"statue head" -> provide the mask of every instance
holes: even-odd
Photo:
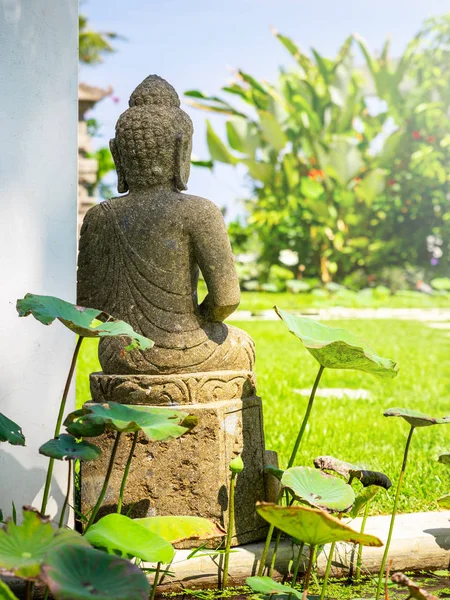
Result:
[[[180,107],[180,100],[175,90],[168,82],[156,75],[150,75],[138,86],[130,96],[129,107],[117,120],[115,138],[109,141],[118,176],[118,192],[123,193],[133,189],[144,189],[158,185],[173,184],[174,188],[181,191],[186,189],[190,168],[193,128],[191,119]]]

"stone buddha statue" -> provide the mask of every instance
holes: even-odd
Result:
[[[99,347],[99,358],[104,374],[147,375],[235,370],[251,371],[254,363],[254,343],[246,333],[222,322],[239,306],[240,292],[233,257],[223,218],[217,207],[207,199],[182,193],[186,189],[190,168],[193,128],[190,118],[180,107],[179,97],[173,87],[160,77],[153,75],[146,78],[131,95],[128,108],[117,121],[115,138],[109,143],[118,174],[118,192],[127,194],[105,201],[89,210],[82,226],[79,250],[77,304],[100,309],[131,324],[134,329],[156,343],[149,351],[123,352],[127,342],[121,338],[102,338]],[[200,268],[209,292],[199,305],[196,293]]]

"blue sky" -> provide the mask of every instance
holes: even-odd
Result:
[[[102,0],[87,0],[81,4],[81,12],[87,15],[93,27],[100,30],[115,31],[128,39],[116,42],[117,52],[105,58],[105,63],[95,67],[82,67],[80,81],[103,87],[112,85],[118,102],[108,98],[100,102],[92,114],[102,125],[103,137],[96,140],[96,146],[105,145],[114,133],[115,120],[126,109],[129,95],[140,81],[150,74],[156,73],[169,81],[181,96],[187,89],[197,89],[214,94],[231,78],[230,70],[239,67],[257,77],[275,82],[279,66],[293,64],[289,55],[269,30],[272,26],[295,40],[304,51],[312,46],[325,55],[332,56],[349,33],[356,32],[363,36],[372,50],[379,50],[387,36],[392,35],[392,52],[398,56],[426,18],[450,11],[450,0],[308,0]],[[243,212],[239,200],[248,194],[243,173],[219,164],[212,173],[200,168],[192,169],[188,192],[210,198],[220,206],[226,206],[229,218]],[[194,154],[203,158],[207,157],[205,138],[205,113],[183,105],[194,121]],[[219,117],[213,117],[214,126],[221,132],[223,120]]]

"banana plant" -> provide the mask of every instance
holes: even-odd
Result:
[[[217,161],[232,166],[243,165],[254,182],[253,198],[246,203],[250,213],[249,223],[260,230],[262,240],[270,227],[280,233],[280,247],[292,247],[292,231],[296,232],[293,249],[305,256],[312,252],[321,262],[321,274],[324,281],[328,281],[336,268],[336,253],[341,252],[346,241],[352,237],[350,212],[368,215],[375,197],[385,189],[386,171],[369,153],[370,142],[381,132],[387,115],[376,120],[370,116],[364,94],[364,80],[353,64],[352,48],[355,37],[347,37],[334,60],[327,58],[312,48],[312,58],[302,52],[291,39],[275,31],[275,36],[288,51],[296,63],[296,69],[281,69],[277,84],[258,81],[248,73],[238,70],[232,83],[223,88],[223,92],[238,99],[239,108],[222,97],[207,95],[198,90],[189,90],[184,94],[193,107],[229,117],[225,124],[226,140],[221,138],[207,120],[207,141],[210,158],[193,164],[212,168]]]

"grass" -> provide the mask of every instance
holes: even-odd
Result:
[[[244,310],[254,312],[271,309],[274,305],[281,306],[286,309],[311,309],[324,308],[336,306],[352,308],[450,308],[450,294],[431,296],[418,292],[400,292],[396,295],[388,296],[382,295],[375,292],[369,293],[355,293],[348,290],[334,294],[327,294],[321,290],[320,291],[324,296],[313,293],[301,293],[297,294],[282,292],[242,292],[239,310]]]
[[[376,589],[376,577],[367,577],[358,582],[349,583],[347,579],[330,578],[327,590],[327,598],[332,598],[338,600],[352,600],[356,598],[361,598],[373,599]],[[184,598],[195,598],[199,600],[220,600],[226,598],[230,600],[244,600],[254,598],[255,594],[247,585],[223,590],[211,589],[197,590],[183,589]],[[417,584],[438,597],[449,598],[448,578],[445,572],[441,571],[436,573],[430,572],[422,572],[418,574],[409,573],[408,576]],[[408,594],[406,588],[390,582],[388,583],[389,599],[405,600]],[[322,578],[317,578],[310,584],[308,598],[317,598],[321,590]],[[163,593],[164,598],[180,598],[180,593]],[[295,588],[302,592],[302,586],[299,582]]]
[[[383,417],[383,410],[396,406],[419,410],[435,416],[441,416],[450,413],[450,371],[449,367],[450,339],[446,331],[432,329],[418,322],[387,320],[355,320],[349,321],[333,321],[329,325],[346,327],[369,342],[378,354],[399,361],[400,373],[395,380],[378,379],[357,371],[325,370],[320,387],[364,388],[370,392],[371,400],[341,400],[316,397],[310,421],[298,457],[297,464],[312,466],[312,459],[319,455],[331,455],[386,473],[395,483],[409,426],[401,419]],[[296,393],[295,389],[311,387],[319,366],[297,339],[278,321],[247,321],[237,325],[250,333],[256,342],[257,356],[256,368],[258,391],[263,400],[266,441],[266,448],[278,451],[281,468],[285,466],[307,404],[307,398]],[[450,471],[436,462],[439,453],[450,452],[450,427],[438,425],[416,431],[413,438],[403,492],[399,508],[401,512],[437,510],[436,499],[450,491]],[[79,404],[89,398],[88,373],[99,369],[96,354],[96,341],[84,340],[77,369],[77,396]],[[379,493],[372,505],[372,513],[388,513],[392,505],[394,485],[388,493]]]

